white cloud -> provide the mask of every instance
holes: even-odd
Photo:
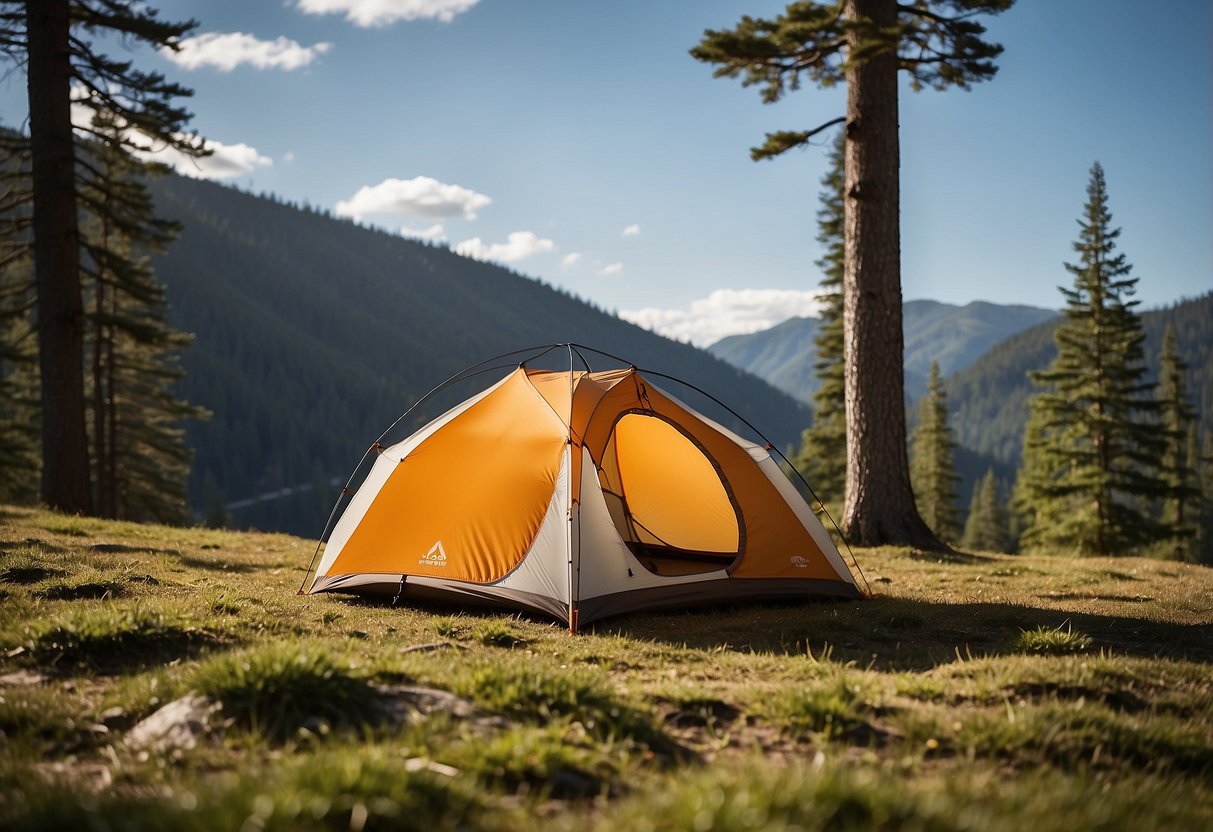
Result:
[[[570,267],[580,259],[582,255],[577,252],[572,252],[567,254],[561,259],[560,264],[563,267]]]
[[[598,271],[597,275],[602,277],[615,275],[621,273],[623,269],[623,264],[620,262],[614,262],[607,265]]]
[[[186,69],[193,70],[209,66],[228,73],[241,64],[248,64],[258,69],[281,69],[289,71],[307,66],[317,57],[331,49],[331,43],[322,42],[308,48],[293,40],[281,36],[272,41],[260,40],[253,35],[239,32],[229,33],[209,32],[178,41],[178,50],[163,46],[160,51],[165,58]]]
[[[118,126],[124,140],[130,144],[132,153],[143,160],[168,165],[181,175],[202,179],[224,179],[246,175],[261,167],[273,165],[272,159],[260,154],[255,148],[243,143],[229,145],[213,140],[204,141],[203,146],[212,152],[210,156],[196,159],[119,122]],[[77,131],[93,124],[94,110],[81,102],[90,96],[84,85],[77,84],[72,87],[71,120]],[[177,138],[184,139],[180,133]]]
[[[509,234],[506,243],[486,244],[478,237],[463,241],[456,245],[454,249],[457,254],[479,260],[488,260],[508,263],[515,262],[540,253],[553,251],[557,248],[552,240],[540,238],[532,231],[517,231]]]
[[[717,289],[706,297],[692,301],[688,308],[678,309],[647,308],[620,311],[620,317],[662,335],[704,346],[730,335],[752,333],[766,329],[792,317],[809,317],[818,315],[820,310],[819,292],[775,289]]]
[[[142,158],[171,166],[177,173],[191,178],[208,179],[228,179],[250,174],[258,168],[273,165],[272,159],[262,155],[254,148],[244,143],[229,145],[208,139],[203,145],[213,154],[196,160],[173,148],[155,146],[149,141],[135,154]]]
[[[363,186],[351,199],[338,202],[335,209],[338,215],[359,219],[368,214],[379,213],[404,213],[428,219],[443,219],[461,216],[465,219],[475,219],[479,210],[492,202],[491,198],[458,185],[446,184],[428,177],[419,176],[409,180],[389,178],[374,186]]]
[[[621,233],[621,236],[625,237],[634,236],[638,236],[641,232],[639,224],[631,224],[624,228]]]
[[[285,163],[291,163],[295,161],[295,155],[293,151],[286,151],[281,159]]]
[[[421,229],[412,228],[407,226],[401,227],[400,234],[405,237],[417,239],[439,241],[446,241],[446,236],[443,224],[434,224],[427,228]]]
[[[431,19],[446,23],[475,6],[480,0],[297,0],[296,4],[300,11],[310,14],[321,14],[344,13],[346,19],[361,27],[375,27],[388,25],[397,21],[406,21]]]

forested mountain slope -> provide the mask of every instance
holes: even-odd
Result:
[[[590,345],[696,384],[733,406],[781,447],[794,440],[809,421],[809,409],[758,379],[695,348],[657,336],[538,281],[431,246],[203,181],[171,177],[152,183],[158,212],[185,224],[181,237],[154,265],[169,294],[171,324],[198,337],[182,358],[188,374],[181,392],[190,401],[213,410],[212,420],[189,426],[189,441],[196,450],[190,500],[200,513],[301,484],[316,485],[309,491],[233,509],[234,524],[317,536],[336,493],[329,481],[347,474],[379,432],[439,381],[477,361],[525,346],[570,341]]]
[[[1027,400],[1035,391],[1027,372],[1046,368],[1057,354],[1054,335],[1059,320],[1051,320],[1014,336],[988,352],[972,365],[958,373],[946,382],[952,428],[960,445],[983,456],[991,458],[1013,469],[1018,466],[1024,426],[1027,418]],[[1208,420],[1213,411],[1213,293],[1169,307],[1142,313],[1143,328],[1146,334],[1145,350],[1149,380],[1156,382],[1164,333],[1168,322],[1175,327],[1177,351],[1189,367],[1188,389],[1191,403],[1196,408],[1203,430],[1212,427]]]
[[[938,361],[942,373],[946,376],[967,367],[986,351],[1008,337],[1054,316],[1054,311],[1028,306],[998,305],[980,301],[960,306],[928,300],[917,300],[904,303],[903,320],[907,395],[913,398],[924,394],[931,361]],[[816,351],[813,341],[820,321],[813,318],[794,318],[761,332],[727,337],[708,347],[708,351],[736,366],[758,375],[789,394],[808,402],[819,385],[814,370]]]

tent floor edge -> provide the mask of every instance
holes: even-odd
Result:
[[[456,581],[445,581],[408,575],[401,594],[400,574],[361,573],[317,578],[311,592],[337,592],[353,596],[368,595],[386,596],[388,602],[400,592],[400,601],[431,601],[461,606],[465,605],[470,609],[494,609],[504,611],[516,611],[520,608],[564,622],[570,621],[569,605],[555,598],[490,584],[483,585]]]
[[[579,624],[630,613],[654,610],[686,609],[739,602],[764,601],[861,601],[865,597],[853,584],[827,579],[807,579],[794,581],[778,578],[731,578],[726,580],[702,581],[626,591],[584,599],[579,602]]]

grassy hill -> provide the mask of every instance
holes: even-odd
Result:
[[[1213,822],[1213,569],[1135,559],[1088,559],[960,554],[941,560],[893,547],[856,552],[877,597],[864,602],[758,606],[617,617],[574,639],[560,625],[525,617],[294,594],[315,542],[286,536],[133,525],[0,506],[0,827],[8,829],[210,829],[729,830],[1105,830],[1206,829]],[[180,716],[159,726],[146,720],[167,707]]]
[[[491,356],[529,346],[572,341],[612,352],[645,367],[683,378],[728,402],[780,446],[792,441],[809,421],[809,409],[761,381],[701,351],[654,335],[554,288],[496,266],[459,257],[449,251],[203,181],[170,176],[152,183],[158,212],[185,224],[181,237],[154,266],[167,288],[172,324],[198,336],[182,360],[188,374],[181,391],[188,400],[213,410],[212,420],[189,426],[189,441],[196,450],[190,500],[199,512],[228,503],[238,526],[318,534],[337,492],[330,481],[345,478],[371,442],[418,398],[448,376]]]
[[[969,366],[990,348],[1014,334],[1055,316],[1053,311],[1029,306],[999,305],[979,301],[960,306],[927,300],[905,302],[903,309],[904,355],[907,395],[913,399],[925,393],[931,361],[938,361],[942,374],[947,376]],[[760,376],[789,394],[809,403],[819,385],[815,375],[816,350],[813,341],[817,333],[818,320],[813,318],[794,318],[761,332],[727,337],[708,347],[708,351],[736,366]]]

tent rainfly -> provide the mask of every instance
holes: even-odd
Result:
[[[648,376],[671,377],[631,368],[592,372],[572,370],[572,356],[587,348],[562,344],[570,353],[570,370],[529,369],[525,360],[500,382],[455,406],[402,441],[386,447],[377,442],[368,453],[374,465],[331,529],[308,593],[331,591],[391,595],[400,600],[437,599],[546,613],[568,623],[570,631],[603,617],[645,609],[748,600],[864,597],[833,541],[771,454],[772,447],[755,444],[712,421],[653,384]]]

